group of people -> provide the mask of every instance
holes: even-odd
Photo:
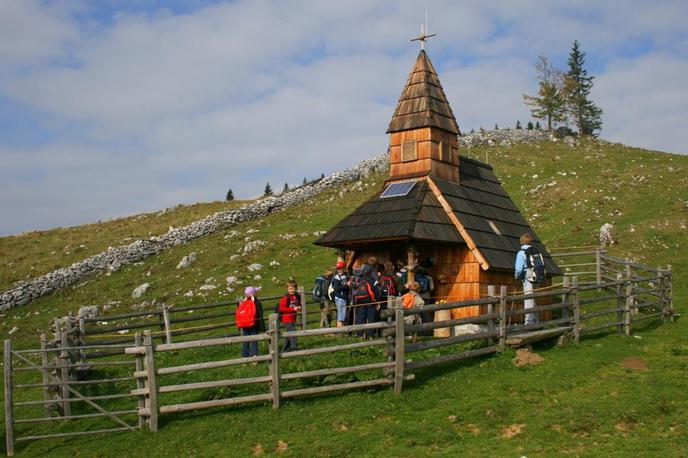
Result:
[[[378,263],[377,258],[371,257],[363,265],[350,271],[346,269],[346,264],[342,261],[336,262],[336,273],[329,269],[317,278],[313,293],[313,299],[320,304],[321,312],[320,327],[329,327],[332,323],[332,312],[336,312],[336,326],[340,327],[345,325],[373,323],[380,321],[380,312],[386,308],[389,297],[402,297],[403,307],[421,306],[433,301],[434,283],[425,266],[414,267],[415,281],[409,282],[408,270],[404,261]],[[378,334],[373,330],[369,330],[358,334],[362,336],[372,337]],[[430,317],[424,317],[426,321]]]
[[[247,286],[244,292],[244,299],[237,305],[236,314],[236,324],[240,331],[242,336],[256,335],[266,331],[263,306],[256,294],[262,289],[259,287]],[[287,283],[287,291],[282,297],[276,309],[280,320],[287,332],[296,331],[296,320],[297,312],[301,310],[301,302],[300,297],[297,293],[298,285],[296,281],[290,279]],[[243,342],[241,354],[242,357],[258,356],[258,341]],[[296,351],[297,347],[297,337],[287,335],[283,348],[284,352]]]
[[[335,270],[327,269],[316,279],[312,299],[320,305],[321,312],[320,327],[332,326],[332,313],[336,313],[336,326],[380,322],[380,312],[386,308],[389,297],[400,297],[404,308],[420,307],[433,302],[434,282],[427,270],[427,263],[414,267],[414,281],[408,282],[408,270],[404,261],[378,263],[377,257],[370,257],[367,262],[349,272],[344,261],[337,262]],[[533,240],[531,234],[523,234],[520,239],[522,245],[515,258],[515,278],[522,282],[524,293],[532,292],[534,284],[543,281],[545,275],[543,258],[532,245]],[[245,289],[245,298],[237,305],[236,322],[243,336],[256,335],[266,330],[261,301],[256,297],[261,288],[250,286]],[[287,291],[282,297],[276,309],[280,320],[287,332],[296,331],[296,317],[302,306],[300,297],[297,293],[298,286],[296,281],[290,279],[287,283]],[[258,343],[254,341],[243,343],[241,357],[258,356]],[[433,317],[427,311],[407,317],[407,324],[431,321]],[[295,351],[297,347],[297,337],[286,335],[283,352]],[[535,313],[525,314],[525,325],[537,323],[539,316]],[[377,335],[377,330],[359,331],[358,336],[371,338]],[[531,299],[524,301],[524,309],[535,307],[535,301]]]

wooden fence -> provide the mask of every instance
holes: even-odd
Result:
[[[58,338],[49,341],[43,336],[40,350],[16,350],[5,340],[5,419],[8,456],[14,454],[14,442],[136,429],[146,424],[153,432],[159,428],[159,417],[185,411],[249,403],[269,403],[277,409],[283,399],[368,387],[393,386],[395,393],[401,394],[404,384],[425,368],[498,353],[509,346],[518,346],[565,334],[577,342],[589,333],[614,331],[629,335],[639,322],[652,319],[674,319],[671,267],[656,269],[596,251],[557,257],[566,273],[561,284],[531,293],[511,292],[503,285],[489,286],[487,298],[403,309],[399,298],[390,298],[380,322],[336,328],[307,329],[312,315],[321,313],[318,307],[302,308],[301,329],[287,333],[280,329],[276,313],[269,316],[269,331],[256,335],[227,335],[173,342],[175,323],[189,323],[173,317],[175,313],[226,307],[226,303],[163,309],[156,320],[150,320],[151,313],[134,312],[152,327],[124,342],[94,344],[87,340],[89,333],[83,322],[74,326],[76,318],[64,321]],[[14,435],[26,423],[54,423],[63,420],[89,420],[101,418],[114,423],[115,428],[88,424],[78,431],[74,425],[65,431]],[[484,312],[477,316],[439,320],[440,312],[479,305]],[[200,332],[226,330],[233,311],[209,312],[202,320],[222,319],[224,327],[204,328]],[[253,357],[238,356],[239,346],[255,342],[266,353]],[[18,383],[13,378],[17,372],[30,372],[40,377],[39,383]],[[545,321],[527,325],[517,324],[526,312],[550,317]],[[300,349],[284,353],[280,348],[282,339],[298,338]],[[433,312],[439,321],[422,322],[413,318]],[[524,311],[521,304],[530,298],[542,304]],[[73,402],[86,404],[91,410],[70,411]],[[97,393],[84,393],[79,385],[100,387]],[[23,408],[33,409],[29,417],[14,417]],[[444,337],[432,339],[423,335],[441,330]],[[468,324],[479,326],[470,333],[462,333]],[[24,389],[35,391],[15,398],[15,393]],[[370,333],[370,339],[354,337],[359,333]],[[113,321],[118,316],[95,319]],[[569,259],[588,256],[587,261]],[[302,293],[302,303],[306,305],[306,295]],[[347,356],[332,358],[333,353]],[[39,360],[27,357],[36,354]]]

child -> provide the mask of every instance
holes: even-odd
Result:
[[[256,296],[257,292],[262,288],[249,286],[245,288],[245,299],[237,306],[237,312],[246,307],[253,309],[253,325],[239,328],[242,336],[255,335],[266,330],[263,318],[263,310],[261,302]],[[242,345],[241,356],[244,357],[258,356],[258,341],[252,342],[244,342]],[[237,315],[237,325],[244,324],[239,322],[240,319]]]
[[[278,309],[281,316],[281,320],[284,324],[287,332],[291,332],[296,330],[296,312],[301,310],[300,299],[296,292],[298,287],[296,281],[290,279],[287,283],[287,294],[282,297],[279,304]],[[296,337],[287,336],[283,350],[285,352],[295,351],[297,347]]]
[[[420,287],[419,283],[414,281],[410,284],[406,285],[408,292],[402,296],[402,304],[404,309],[408,309],[414,307],[421,307],[425,304],[423,300],[419,294]],[[409,315],[404,318],[405,324],[410,325],[420,322],[420,314],[415,314],[413,315]]]

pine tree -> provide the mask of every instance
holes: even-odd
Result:
[[[475,133],[475,129],[473,128],[472,127],[470,133],[473,134]]]
[[[320,178],[321,180],[325,178],[325,174],[323,173],[321,173],[321,177]]]
[[[265,185],[264,196],[271,196],[273,195],[273,191],[271,186],[269,182]]]
[[[536,120],[535,129],[540,130],[541,128],[541,126],[538,120],[537,122]]]
[[[530,120],[527,124],[527,130],[533,130],[534,128],[534,126],[532,122]]]
[[[499,128],[498,124],[495,124],[494,130],[496,131],[500,129]]]
[[[285,182],[282,192],[283,193],[284,193],[288,192],[290,188],[289,187],[288,183],[286,182]]]
[[[566,89],[565,78],[562,71],[555,68],[545,56],[539,56],[538,60],[535,65],[537,79],[539,88],[537,96],[523,95],[524,102],[530,107],[531,113],[534,118],[543,119],[547,121],[547,129],[551,131],[554,123],[563,122],[566,118],[566,97],[565,93]]]
[[[521,120],[517,120],[517,122],[515,128],[518,130],[522,129],[522,127],[520,121]]]
[[[568,60],[569,70],[566,75],[567,85],[567,94],[566,105],[568,112],[573,119],[574,124],[578,127],[578,131],[579,135],[590,135],[595,136],[602,126],[602,110],[598,107],[589,99],[590,91],[593,85],[594,76],[588,76],[587,72],[583,67],[585,63],[585,52],[580,51],[580,46],[577,40],[573,44]]]
[[[230,188],[227,193],[226,196],[226,201],[233,201],[234,199],[234,197],[232,189]]]
[[[305,185],[307,184],[307,180],[306,177],[304,177],[303,182],[302,184]]]

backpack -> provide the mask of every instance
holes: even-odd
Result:
[[[375,302],[376,298],[372,288],[368,280],[360,277],[353,277],[356,278],[355,285],[352,284],[352,304],[361,304]]]
[[[335,295],[342,298],[348,298],[350,290],[349,282],[349,278],[347,274],[336,274],[333,279],[327,291],[332,290],[331,298],[334,299]],[[334,287],[335,279],[337,282],[337,288]]]
[[[326,299],[325,294],[325,282],[326,278],[321,275],[316,278],[314,286],[312,292],[312,296],[314,301],[322,302]]]
[[[540,252],[532,246],[524,250],[526,261],[526,279],[531,283],[543,283],[546,279],[546,273],[544,260]]]
[[[254,326],[256,321],[256,307],[254,302],[250,299],[246,299],[239,304],[236,311],[236,323],[237,327],[241,329],[250,328]]]
[[[381,300],[386,299],[391,296],[397,296],[398,294],[396,283],[394,277],[389,275],[383,275],[379,280]]]
[[[429,292],[430,290],[430,285],[429,280],[427,276],[423,274],[416,274],[415,279],[415,281],[419,283],[420,288],[419,293],[423,294]]]

